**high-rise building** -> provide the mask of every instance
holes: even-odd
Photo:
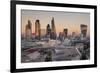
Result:
[[[81,31],[81,35],[82,37],[86,37],[87,31],[87,25],[83,24],[80,25]]]
[[[40,40],[41,34],[41,30],[40,21],[38,20],[36,20],[35,25],[35,33],[36,39]]]
[[[68,33],[68,29],[66,27],[63,31],[64,33],[64,37],[67,38]]]
[[[56,29],[55,25],[54,16],[51,21],[51,33],[50,38],[55,40],[56,38]]]
[[[57,33],[56,32],[55,23],[54,18],[54,16],[51,21],[51,32]]]
[[[50,25],[48,24],[46,28],[46,34],[49,35],[50,35],[51,31]]]
[[[30,20],[28,20],[28,23],[25,28],[25,33],[26,39],[31,39],[32,37],[32,24]]]

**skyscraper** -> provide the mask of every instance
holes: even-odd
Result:
[[[51,21],[51,32],[57,33],[56,32],[55,23],[54,18],[54,16]]]
[[[40,22],[39,20],[36,20],[35,25],[35,29],[36,39],[40,40],[41,35],[41,31]]]
[[[56,30],[55,25],[54,16],[51,21],[51,33],[50,38],[55,40],[56,38]]]
[[[87,31],[87,25],[83,24],[80,25],[81,31],[81,35],[82,37],[86,37]]]
[[[32,24],[30,20],[28,20],[28,23],[25,28],[25,33],[26,39],[31,39],[32,37]]]
[[[50,35],[51,31],[50,25],[48,24],[46,28],[46,34],[49,35]]]

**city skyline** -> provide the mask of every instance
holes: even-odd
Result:
[[[81,13],[67,12],[61,12],[47,11],[38,11],[34,10],[36,11],[32,10],[34,11],[30,10],[22,10],[21,13],[22,22],[21,25],[22,23],[21,27],[22,25],[21,29],[21,33],[24,34],[25,32],[25,27],[28,23],[28,20],[30,20],[32,24],[32,33],[35,33],[35,22],[37,19],[40,20],[41,29],[46,29],[47,24],[50,24],[51,27],[51,23],[52,17],[54,17],[55,23],[56,33],[59,34],[59,32],[63,32],[63,29],[67,28],[68,30],[68,34],[72,34],[72,32],[76,32],[76,34],[80,34],[81,33],[80,29],[80,25],[83,24],[87,25],[88,26],[87,31],[87,35],[91,34],[90,33],[90,14],[88,13]]]

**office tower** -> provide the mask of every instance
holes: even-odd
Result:
[[[50,35],[51,31],[50,25],[48,24],[46,28],[46,34],[49,35]]]
[[[81,31],[81,35],[82,37],[86,37],[87,31],[87,25],[83,24],[80,25]]]
[[[35,33],[36,39],[40,40],[41,34],[41,30],[40,21],[38,20],[36,20],[35,25]]]
[[[68,29],[66,27],[63,31],[65,39],[66,38],[67,38],[68,33]]]
[[[32,35],[32,24],[30,20],[28,20],[28,24],[26,25],[25,30],[26,39],[31,39]]]
[[[51,21],[51,33],[50,38],[55,40],[56,38],[56,28],[55,27],[54,16]]]
[[[51,32],[57,33],[56,32],[56,28],[55,27],[54,16],[51,21]]]

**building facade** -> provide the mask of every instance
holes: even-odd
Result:
[[[40,20],[36,20],[35,25],[35,35],[36,39],[39,39],[40,41],[41,35],[41,31]]]

